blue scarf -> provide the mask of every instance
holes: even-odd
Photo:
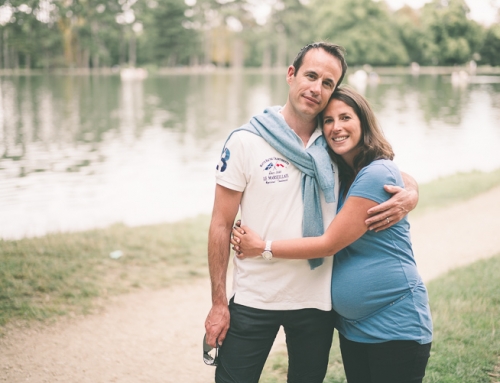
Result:
[[[266,108],[264,113],[253,117],[250,122],[237,129],[233,133],[240,130],[245,130],[261,136],[268,144],[287,158],[302,172],[302,194],[304,209],[302,228],[303,237],[310,237],[321,236],[324,232],[323,219],[318,184],[324,194],[326,202],[330,203],[335,201],[334,186],[334,173],[330,158],[326,149],[327,145],[323,135],[319,136],[309,148],[305,149],[301,140],[287,124],[284,119],[279,113],[281,106]],[[309,259],[310,268],[314,269],[323,264],[323,258]]]

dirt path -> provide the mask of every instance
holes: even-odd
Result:
[[[11,383],[26,382],[102,383],[109,382],[132,383],[142,382],[153,383],[212,383],[214,369],[203,364],[201,357],[201,343],[204,331],[204,320],[210,305],[209,280],[201,280],[190,284],[155,292],[143,292],[116,298],[104,313],[76,319],[63,319],[53,326],[11,331],[0,341],[0,380]],[[451,269],[500,252],[500,188],[496,188],[465,203],[419,217],[410,219],[414,248],[421,275],[427,281]],[[282,347],[283,338],[281,334],[278,346]]]

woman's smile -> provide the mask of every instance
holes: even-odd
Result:
[[[345,140],[350,137],[348,136],[343,136],[341,137],[334,138],[332,139],[336,142],[340,142]]]

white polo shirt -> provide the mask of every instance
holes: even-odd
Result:
[[[255,231],[265,240],[289,239],[302,237],[303,204],[301,186],[302,173],[294,165],[259,136],[243,130],[233,133],[227,143],[216,171],[216,181],[220,185],[233,190],[243,192],[240,209],[242,223]],[[233,294],[236,303],[254,308],[273,310],[291,310],[307,308],[316,308],[322,310],[331,310],[331,289],[332,257],[325,258],[322,265],[311,271],[308,260],[289,260],[273,258],[270,262],[261,257],[241,259],[234,257]],[[326,203],[321,191],[321,203],[325,230],[336,215],[337,203]],[[337,201],[339,184],[337,165],[332,165],[335,177],[335,195]],[[311,145],[322,132],[318,127],[311,137],[307,146]]]

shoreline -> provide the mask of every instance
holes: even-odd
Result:
[[[457,188],[465,184],[479,183],[474,177],[486,178],[490,177],[493,178],[490,184],[478,189],[471,192],[462,199],[467,200],[500,184],[500,168],[487,172],[476,170],[468,172],[459,172],[446,176],[437,178],[419,185],[421,192],[421,198],[416,210],[412,214],[413,216],[423,214],[428,207],[426,206],[434,204],[428,199],[440,199],[437,205],[448,205],[451,199],[446,194],[450,188]],[[177,220],[172,221],[156,222],[145,224],[130,226],[122,222],[118,221],[106,226],[95,226],[82,230],[49,231],[39,235],[21,235],[13,237],[3,237],[0,233],[0,241],[11,242],[33,239],[39,239],[48,236],[61,236],[79,234],[98,231],[103,232],[115,226],[122,226],[132,230],[144,227],[160,227],[164,225],[170,225],[181,224],[194,219],[209,219],[211,213],[200,213]],[[463,177],[463,181],[458,180],[459,177]],[[430,195],[426,199],[426,194]]]
[[[202,67],[158,67],[145,65],[136,69],[144,68],[151,76],[190,75],[231,74],[281,74],[286,73],[287,67],[271,67],[267,68],[257,67],[240,67],[230,68],[210,66]],[[404,74],[417,76],[420,75],[450,75],[454,72],[460,71],[464,71],[470,74],[481,75],[500,75],[500,66],[496,67],[488,66],[481,66],[471,69],[468,65],[447,66],[420,66],[417,70],[409,65],[405,66],[383,67],[369,66],[370,71],[383,75],[400,75]],[[120,76],[121,70],[129,68],[122,68],[56,68],[47,70],[43,69],[0,69],[0,76],[8,77],[23,76],[39,76],[43,75],[66,76]],[[363,69],[363,66],[354,66],[349,68],[349,73],[353,73],[359,69]]]

